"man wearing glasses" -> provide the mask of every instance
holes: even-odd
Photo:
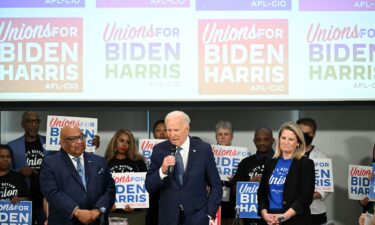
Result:
[[[46,218],[43,209],[43,197],[40,190],[39,179],[40,166],[47,152],[45,148],[46,137],[39,134],[39,126],[41,121],[38,114],[33,111],[28,111],[23,113],[21,125],[25,132],[22,136],[8,143],[12,150],[13,156],[13,169],[18,171],[24,175],[29,186],[33,204],[32,224],[42,225]]]
[[[45,159],[42,164],[40,176],[41,189],[49,204],[49,209],[48,224],[55,225],[79,225],[84,224],[97,225],[101,224],[101,220],[107,217],[107,213],[113,205],[115,201],[115,184],[103,157],[85,152],[86,145],[84,137],[79,127],[75,126],[66,126],[61,129],[60,138],[61,150],[57,153]]]

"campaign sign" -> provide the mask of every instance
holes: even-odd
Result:
[[[375,176],[373,176],[372,180],[370,182],[370,186],[369,193],[368,197],[374,199],[375,197]],[[375,163],[372,163],[372,168],[371,166],[372,172],[373,173],[375,173]]]
[[[334,190],[332,163],[332,159],[323,158],[325,159],[322,158],[318,159],[312,159],[314,160],[315,168],[315,191],[333,192]]]
[[[238,165],[242,159],[251,155],[251,154],[245,147],[227,146],[215,145],[211,145],[218,171],[222,181],[228,181],[228,177],[234,175],[237,169]]]
[[[46,144],[46,149],[49,150],[56,151],[60,150],[60,131],[62,127],[71,125],[78,126],[81,130],[85,138],[86,144],[86,152],[95,152],[95,147],[92,143],[94,137],[97,133],[98,123],[98,118],[69,117],[65,116],[61,116],[47,115],[47,125],[46,134],[47,132],[46,139],[47,137]]]
[[[5,200],[0,200],[0,224],[3,225],[31,225],[32,223],[31,218],[32,220],[32,202],[30,201],[20,201],[19,203],[15,204],[11,203],[11,201]]]
[[[375,0],[359,0],[361,1],[355,0],[299,0],[299,7],[301,11],[374,11],[375,9]]]
[[[361,200],[366,197],[368,197],[369,193],[370,181],[368,177],[372,171],[370,166],[353,165],[349,165],[348,188],[348,198],[354,200]]]
[[[209,225],[221,225],[221,208],[220,206],[216,214],[216,218],[212,220],[209,220]]]
[[[239,211],[239,218],[260,218],[258,215],[258,211],[257,192],[259,187],[259,183],[257,182],[237,182],[236,207],[238,207]]]
[[[243,10],[291,10],[291,0],[235,0],[230,0],[232,1],[224,0],[196,0],[196,9],[199,10]]]
[[[116,189],[116,196],[115,207],[123,209],[127,205],[133,208],[149,208],[149,195],[145,188],[145,184],[146,172],[138,172],[136,173],[113,173],[112,176],[115,181]]]
[[[0,8],[67,8],[84,7],[85,5],[85,0],[3,0],[1,1],[0,2]]]
[[[165,139],[139,139],[138,152],[143,155],[147,167],[148,169],[151,161],[151,157],[153,149],[154,146],[159,143],[165,141]]]

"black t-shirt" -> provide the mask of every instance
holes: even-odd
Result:
[[[266,156],[262,157],[258,160],[257,155],[253,155],[251,156],[246,158],[241,161],[239,165],[236,173],[234,178],[235,182],[242,181],[249,182],[253,177],[257,176],[261,176],[264,170],[265,165],[269,160],[270,159]]]
[[[116,173],[135,172],[147,172],[147,168],[145,162],[142,160],[140,160],[134,161],[127,158],[125,159],[120,159],[114,158],[109,161],[108,166],[110,170],[111,173]]]
[[[6,175],[2,176],[0,176],[0,199],[3,200],[10,200],[13,196],[24,197],[30,197],[26,182],[23,175],[17,172],[13,171],[9,171]]]
[[[44,158],[44,151],[41,143],[40,142],[39,138],[37,138],[37,140],[33,142],[25,142],[25,153],[27,165],[32,168],[35,172],[30,177],[30,192],[33,202],[33,207],[36,208],[41,208],[43,205],[43,196],[40,189],[39,178],[39,174],[41,165]]]

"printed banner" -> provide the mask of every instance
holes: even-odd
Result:
[[[153,149],[154,146],[159,143],[165,141],[164,139],[139,139],[138,149],[139,153],[143,155],[144,157],[147,168],[149,167],[152,153]]]
[[[334,93],[337,100],[350,93],[354,100],[357,96],[373,96],[375,88],[375,80],[374,73],[375,69],[374,58],[375,46],[373,42],[375,35],[375,30],[373,25],[366,25],[366,22],[360,23],[356,22],[340,23],[333,24],[322,19],[322,21],[311,22],[305,25],[307,29],[305,47],[308,62],[302,62],[304,69],[299,74],[305,74],[296,78],[296,82],[302,77],[306,79],[299,82],[307,83],[305,92],[310,93],[318,88],[321,89],[335,89]],[[320,98],[323,94],[317,93],[316,98]]]
[[[69,117],[65,116],[61,116],[47,115],[46,144],[46,150],[56,151],[60,150],[60,132],[61,128],[65,126],[70,125],[78,126],[82,132],[85,137],[86,145],[86,152],[95,152],[95,147],[92,143],[94,137],[97,133],[98,123],[98,118]]]
[[[145,184],[146,172],[138,172],[136,173],[113,173],[112,176],[115,181],[116,189],[116,199],[115,204],[116,208],[120,208],[123,209],[127,205],[133,208],[149,208],[149,195],[145,188]]]
[[[299,0],[299,2],[300,10],[305,11],[374,11],[375,9],[375,0],[360,0],[362,1],[354,0]]]
[[[83,46],[82,39],[83,33],[82,22],[82,18],[0,18],[0,88],[1,92],[40,93],[77,93],[83,91],[83,80],[82,65],[83,59],[82,52]]]
[[[120,7],[135,8],[164,8],[189,7],[190,5],[190,0],[96,0],[97,6],[99,8],[111,8],[115,7],[120,8]]]
[[[370,183],[369,176],[373,169],[369,166],[353,165],[349,165],[348,187],[348,198],[354,200],[361,200],[369,195]]]
[[[237,182],[236,199],[236,213],[238,209],[239,211],[239,218],[260,218],[258,215],[258,211],[257,192],[259,187],[259,183],[257,182]]]
[[[226,181],[230,180],[227,178],[233,176],[236,172],[238,165],[242,159],[247,157],[251,155],[251,153],[244,147],[229,146],[215,145],[211,145],[212,147],[212,151],[214,155],[216,164],[221,180]]]
[[[174,88],[181,91],[173,91],[176,98],[183,93],[180,88],[182,87],[182,83],[181,79],[183,58],[182,54],[183,48],[182,44],[184,37],[183,26],[179,24],[176,25],[169,22],[157,23],[150,21],[139,22],[139,24],[126,23],[125,21],[106,21],[103,25],[101,39],[103,48],[102,59],[100,62],[102,66],[102,80],[112,86],[116,90],[122,90],[137,93],[147,89],[147,92],[164,93],[170,93]],[[141,95],[137,95],[139,100]]]
[[[16,204],[14,204],[10,201],[0,200],[0,224],[3,225],[31,225],[32,223],[32,202],[30,201],[21,201]]]
[[[291,0],[230,0],[232,1],[224,0],[196,0],[196,9],[199,10],[291,10]]]
[[[332,192],[334,192],[333,174],[332,165],[332,160],[330,159],[323,158],[319,159],[313,159],[315,166],[315,191]]]
[[[371,181],[370,179],[370,184],[369,193],[368,197],[372,199],[375,199],[375,177],[374,175]],[[372,167],[371,167],[373,175],[375,172],[375,163],[372,163]]]
[[[288,94],[289,90],[288,65],[288,22],[286,19],[274,20],[233,20],[214,19],[210,20],[199,20],[198,29],[199,38],[198,43],[199,79],[199,94],[204,95],[226,94],[231,95],[283,95]]]
[[[4,7],[10,8],[14,7],[15,8],[48,8],[52,7],[56,8],[79,7],[84,7],[85,5],[85,0],[1,0],[0,3],[0,8]]]

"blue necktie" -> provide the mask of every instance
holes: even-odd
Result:
[[[175,174],[177,178],[180,183],[181,187],[183,183],[184,171],[184,166],[182,157],[180,151],[183,149],[180,147],[179,146],[176,150],[175,161],[176,159]]]
[[[86,185],[85,174],[84,169],[82,165],[81,160],[80,158],[74,158],[74,159],[77,163],[77,171],[79,175],[85,189],[86,189]]]

